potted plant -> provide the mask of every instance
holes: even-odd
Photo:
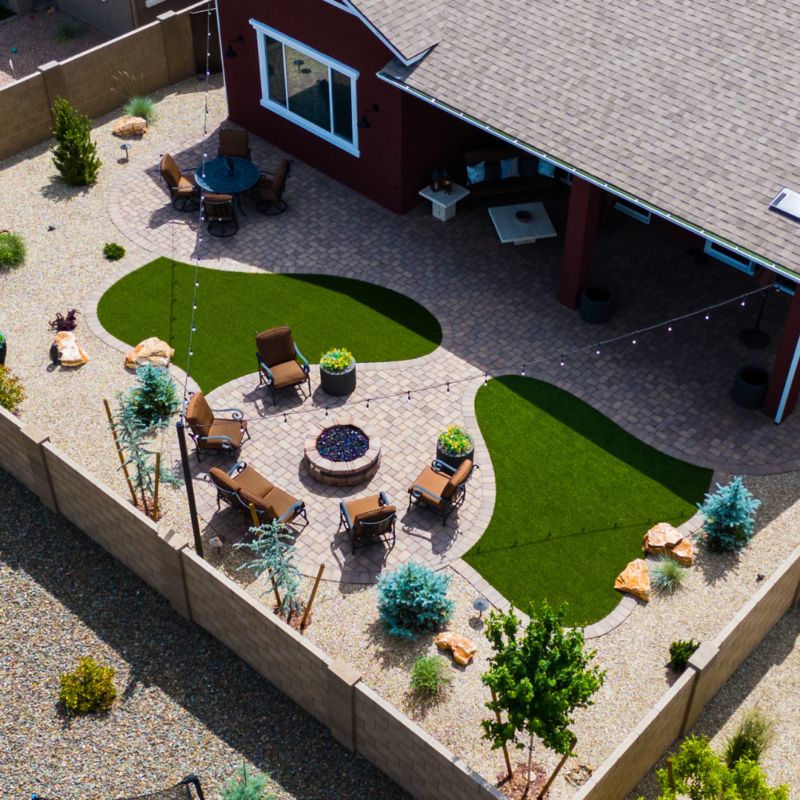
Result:
[[[458,426],[452,425],[445,430],[440,432],[437,442],[437,459],[456,469],[466,460],[474,460],[474,441],[471,435]]]
[[[739,369],[737,373],[732,391],[732,397],[735,403],[744,408],[751,409],[758,409],[762,407],[766,397],[770,375],[769,371],[759,366],[749,365]]]
[[[609,322],[612,316],[615,298],[613,291],[606,287],[591,284],[584,287],[581,293],[579,313],[582,320],[591,324],[603,324]]]
[[[350,352],[344,349],[332,349],[325,353],[320,360],[320,385],[323,391],[329,395],[338,396],[351,394],[356,388],[356,360]]]
[[[0,366],[4,365],[5,363],[7,351],[7,342],[4,334],[0,331]]]

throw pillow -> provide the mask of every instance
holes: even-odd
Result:
[[[519,158],[517,157],[501,160],[501,178],[505,179],[514,177],[518,177],[520,173],[519,168]]]
[[[543,160],[539,160],[538,169],[539,173],[548,177],[554,177],[555,173],[555,165],[549,162]]]
[[[483,182],[485,179],[485,170],[486,162],[482,162],[473,166],[467,166],[468,183],[472,185]]]
[[[538,176],[538,166],[539,160],[535,157],[522,157],[520,160],[520,165],[519,170],[521,176],[531,178]]]
[[[486,162],[485,178],[487,183],[489,182],[498,181],[501,179],[501,165],[499,161],[493,161],[491,162]]]

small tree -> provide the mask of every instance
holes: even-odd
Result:
[[[132,417],[147,430],[165,427],[180,408],[180,400],[175,382],[166,370],[150,365],[143,365],[136,370],[137,384],[126,395],[118,394],[123,415]]]
[[[55,123],[51,131],[57,143],[53,151],[53,162],[67,185],[84,186],[94,182],[102,162],[97,156],[97,148],[95,143],[91,141],[91,122],[88,116],[80,114],[65,100],[57,96],[53,109]]]
[[[754,533],[754,514],[761,504],[744,486],[739,476],[723,487],[717,484],[717,492],[712,495],[706,494],[705,502],[697,507],[704,513],[703,538],[710,551],[720,553],[727,553],[740,550],[748,544]]]
[[[562,755],[570,753],[575,737],[568,728],[572,724],[571,711],[594,704],[590,699],[602,684],[606,673],[588,665],[596,652],[586,653],[583,630],[578,627],[565,632],[561,624],[567,605],[554,612],[545,600],[537,613],[531,604],[529,625],[519,638],[520,620],[515,616],[513,606],[509,613],[493,612],[487,622],[486,635],[495,652],[489,659],[490,670],[482,675],[482,682],[495,692],[496,700],[485,704],[489,710],[507,714],[509,721],[483,720],[484,738],[492,742],[492,750],[510,742],[522,750],[526,743],[519,738],[526,735],[529,754],[525,795],[529,790],[534,737],[538,737],[545,746]]]

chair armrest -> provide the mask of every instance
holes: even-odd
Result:
[[[238,421],[243,419],[244,412],[242,410],[234,408],[223,408],[219,409],[211,409],[213,413],[222,412],[233,412],[232,416],[234,420]]]
[[[263,171],[260,172],[260,177],[267,178],[274,178],[274,173],[270,173]]]
[[[286,519],[291,516],[293,512],[301,510],[304,506],[304,501],[296,501],[285,514],[278,518],[277,522],[282,523]]]
[[[231,448],[233,448],[233,444],[229,436],[220,435],[212,437],[198,437],[198,443],[203,443],[215,441],[220,440],[225,440]]]
[[[340,501],[340,511],[342,515],[346,520],[349,529],[353,530],[353,524],[345,503],[344,501]]]
[[[385,506],[389,505],[389,502],[385,492],[381,491],[379,494],[379,501],[381,506]]]
[[[434,471],[440,471],[444,470],[448,472],[451,476],[456,473],[456,468],[454,468],[448,464],[437,459],[433,461],[431,466]]]
[[[257,353],[257,359],[261,370],[266,372],[268,379],[269,384],[274,382],[274,377],[269,367],[267,367],[261,359]]]
[[[238,461],[227,473],[229,477],[233,477],[234,473],[238,474],[242,472],[246,468],[247,464],[243,461]]]
[[[446,502],[444,498],[436,494],[425,488],[415,484],[409,489],[409,493],[418,498],[422,496],[423,493],[437,500]]]
[[[309,364],[307,360],[299,350],[295,343],[295,351],[297,356],[303,363],[303,368],[306,373],[308,373],[310,369]]]

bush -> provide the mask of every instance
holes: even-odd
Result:
[[[131,416],[146,431],[156,428],[163,428],[169,423],[172,417],[180,408],[180,401],[176,384],[167,371],[152,365],[144,365],[137,369],[136,374],[138,385],[134,387],[126,394],[119,396],[123,416]]]
[[[469,452],[474,446],[474,442],[471,435],[458,426],[451,425],[444,431],[440,432],[438,439],[438,443],[441,448],[446,454],[454,456],[461,455]]]
[[[422,656],[417,659],[411,671],[411,685],[413,690],[432,697],[442,694],[452,680],[446,659],[439,655],[432,656]]]
[[[454,603],[446,597],[450,582],[450,575],[435,572],[424,566],[411,561],[398,568],[379,577],[378,586],[378,609],[388,634],[415,640],[421,631],[437,630],[448,621],[453,613]]]
[[[0,364],[0,405],[10,412],[15,414],[25,399],[24,389],[19,379],[14,375],[9,368]]]
[[[150,124],[155,118],[156,114],[154,100],[148,96],[141,96],[137,95],[130,98],[123,108],[124,115],[143,118]]]
[[[700,643],[693,639],[689,640],[677,640],[672,643],[669,648],[670,658],[668,665],[675,671],[680,672],[684,671],[692,654],[698,649]]]
[[[113,684],[115,669],[97,664],[92,657],[81,659],[78,669],[73,673],[66,673],[60,677],[59,699],[67,709],[76,713],[87,713],[106,710],[111,707],[117,694]]]
[[[267,778],[263,775],[255,776],[247,772],[247,767],[243,764],[237,771],[236,776],[232,777],[224,786],[221,793],[223,800],[276,800],[276,795],[272,794],[265,797],[263,789]]]
[[[23,264],[26,256],[26,247],[22,238],[19,234],[6,231],[0,232],[0,267],[15,267]]]
[[[748,759],[755,764],[759,763],[764,753],[775,738],[775,723],[762,711],[757,706],[746,711],[735,733],[727,740],[724,751],[724,758],[728,768],[733,768],[735,764],[743,759]]]
[[[666,594],[673,594],[681,587],[686,575],[686,570],[684,566],[668,555],[662,555],[656,563],[649,567],[650,578],[651,584],[656,591]]]
[[[74,20],[67,20],[59,25],[55,31],[55,38],[60,44],[65,44],[82,37],[85,32],[85,28],[78,22]]]
[[[727,553],[740,550],[748,544],[754,533],[754,514],[761,504],[744,486],[741,478],[737,477],[724,487],[717,484],[718,491],[713,495],[706,494],[706,498],[702,506],[698,505],[705,517],[702,534],[703,540],[710,551],[718,553]]]
[[[67,310],[66,316],[63,316],[57,311],[55,320],[50,321],[49,324],[52,329],[58,332],[69,332],[74,331],[77,325],[77,314],[80,312],[76,309]]]
[[[97,155],[96,144],[91,141],[91,122],[88,116],[78,114],[67,101],[57,97],[53,110],[55,125],[51,131],[57,143],[53,151],[53,162],[67,185],[80,186],[88,185],[95,181],[101,162]]]
[[[110,260],[118,260],[125,256],[126,251],[123,247],[115,243],[107,243],[103,249],[104,256]]]

